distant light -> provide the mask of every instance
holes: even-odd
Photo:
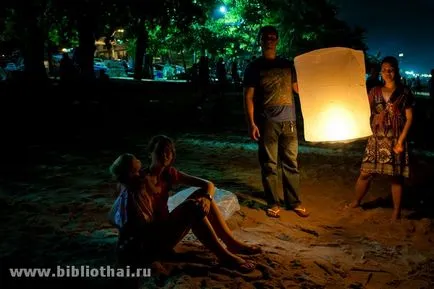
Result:
[[[227,12],[227,8],[223,5],[221,7],[220,5],[219,11],[224,14]]]
[[[398,57],[399,56],[400,57],[404,57],[404,53],[399,53]]]
[[[124,29],[118,29],[117,32],[122,33],[124,32]]]
[[[430,74],[422,74],[416,73],[413,71],[405,71],[404,73],[409,76],[414,77],[430,78],[433,76]]]

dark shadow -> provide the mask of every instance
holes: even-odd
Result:
[[[159,261],[166,262],[179,262],[196,263],[207,264],[210,262],[209,258],[205,258],[203,251],[194,250],[194,249],[191,250],[187,248],[184,248],[178,249],[179,246],[183,247],[181,242],[174,250],[161,257]]]
[[[364,210],[369,210],[377,208],[393,208],[393,204],[391,196],[387,197],[379,197],[371,201],[366,202],[362,203],[361,208]]]
[[[405,191],[404,198],[404,202],[408,208],[409,208],[413,211],[408,218],[410,219],[419,220],[423,218],[429,218],[434,219],[434,214],[433,210],[434,206],[434,160],[432,156],[433,152],[421,152],[418,156],[414,156],[414,160],[416,161],[413,171],[413,175]]]
[[[432,209],[434,206],[434,185],[426,179],[422,183],[418,184],[408,184],[404,187],[404,191],[402,201],[402,208],[411,212],[406,218],[413,220],[419,220],[425,218],[434,219],[434,212]],[[385,197],[379,197],[371,201],[365,202],[360,207],[365,210],[371,210],[377,208],[393,208],[393,202],[392,195],[390,194]]]
[[[236,195],[240,206],[244,206],[250,208],[260,210],[267,210],[267,204],[265,200],[265,196],[262,190],[259,191],[255,188],[245,183],[235,179],[224,179],[216,182],[216,186],[223,189],[230,191]]]
[[[425,218],[434,219],[434,210],[433,212],[434,204],[434,188],[432,182],[424,182],[426,183],[411,187],[407,194],[410,200],[406,200],[409,204],[414,211],[408,216],[408,219],[415,220],[419,220]]]

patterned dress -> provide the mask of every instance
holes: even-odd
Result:
[[[406,122],[405,110],[414,106],[414,97],[411,91],[406,87],[398,87],[387,102],[384,99],[381,86],[372,88],[369,94],[369,99],[371,110],[371,126],[373,134],[368,140],[361,166],[361,172],[371,174],[382,174],[384,175],[410,177],[408,143],[406,139],[403,145],[404,152],[398,155],[394,153],[393,148],[397,142]]]

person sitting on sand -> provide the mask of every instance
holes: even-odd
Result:
[[[215,188],[212,182],[176,170],[172,165],[175,158],[175,148],[172,140],[165,136],[160,135],[154,137],[150,142],[148,149],[151,157],[151,164],[149,168],[143,170],[140,162],[133,154],[124,154],[118,157],[111,166],[110,171],[119,183],[121,209],[121,224],[118,245],[118,256],[121,263],[134,264],[139,264],[145,256],[153,261],[157,260],[161,257],[171,253],[176,244],[181,241],[190,229],[201,242],[216,255],[222,265],[245,273],[255,270],[255,264],[245,260],[235,254],[256,254],[261,252],[261,248],[257,246],[249,246],[235,239],[227,225],[213,198]],[[168,207],[168,199],[172,186],[178,184],[199,187],[193,194],[169,213]],[[221,243],[220,238],[226,246]]]

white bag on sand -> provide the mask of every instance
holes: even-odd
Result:
[[[240,210],[240,206],[237,198],[235,194],[229,191],[224,190],[216,188],[215,193],[213,198],[221,212],[225,220],[229,219],[236,211]],[[171,211],[175,208],[186,199],[195,191],[200,188],[196,187],[189,187],[177,193],[170,197],[169,196],[168,205],[169,211]]]

